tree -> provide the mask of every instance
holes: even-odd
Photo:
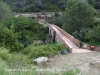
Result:
[[[95,6],[95,4],[97,0],[88,0],[88,3],[91,5]]]
[[[23,45],[18,41],[19,34],[14,32],[11,26],[11,29],[9,29],[3,25],[0,25],[0,48],[1,46],[4,47],[9,48],[11,52],[12,51],[19,51],[23,49]]]
[[[100,46],[99,40],[100,42],[100,24],[97,26],[96,26],[87,33],[85,37],[86,41],[86,42],[90,42],[92,44],[98,44],[98,42]]]
[[[71,34],[76,31],[80,32],[79,31],[83,28],[86,28],[91,27],[91,29],[94,25],[94,23],[95,9],[93,7],[88,4],[87,0],[67,0],[66,12],[65,13],[62,17],[63,19],[62,18],[63,24],[62,28],[66,31]]]
[[[0,1],[0,21],[2,21],[6,18],[4,17],[9,17],[13,15],[10,13],[12,13],[8,5],[1,0]]]

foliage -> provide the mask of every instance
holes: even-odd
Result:
[[[89,4],[95,7],[95,9],[100,10],[100,0],[88,0]]]
[[[14,17],[10,9],[6,4],[1,1],[0,2],[0,7],[1,5],[0,10],[1,8],[0,13],[1,13],[0,18],[1,19],[0,24],[0,48],[1,46],[6,47],[10,49],[10,52],[15,51],[19,51],[23,49],[23,47],[26,47],[33,42],[34,39],[43,40],[45,39],[47,34],[48,34],[48,32],[47,28],[46,28],[42,25],[36,22],[31,20],[31,19],[21,16],[20,16],[16,18]]]
[[[59,52],[61,50],[65,47],[59,44],[48,44],[46,45],[42,45],[38,46],[40,45],[34,46],[36,45],[31,45],[24,49],[23,52],[24,54],[28,54],[29,56],[29,58],[36,58],[42,56],[52,56],[56,54],[58,50]]]
[[[21,16],[20,16],[14,19],[14,28],[16,33],[20,33],[20,34],[18,38],[21,43],[25,45],[23,46],[26,47],[30,44],[33,43],[33,40],[43,40],[44,41],[48,33],[48,28],[44,27],[41,23],[40,25],[37,21],[34,20],[33,22],[31,19]]]
[[[0,1],[0,23],[2,20],[3,22],[6,17],[10,17],[14,14],[10,14],[12,13],[8,5],[1,0]]]
[[[99,38],[100,34],[100,24],[97,26],[96,26],[86,34],[85,38],[86,40],[86,42],[90,42],[92,44],[98,44],[99,42],[97,41],[100,41],[100,36]],[[99,43],[99,45],[100,45],[100,44]]]
[[[65,10],[66,2],[66,0],[17,0],[11,1],[13,0],[2,0],[5,2],[11,7],[12,11],[17,12],[34,12],[47,11],[60,11]]]
[[[9,72],[6,72],[5,69],[9,67],[8,66],[4,60],[0,57],[0,75],[10,75]]]
[[[33,22],[33,26],[30,27],[34,27],[32,29],[34,33],[35,33],[33,37],[34,37],[35,40],[41,40],[45,41],[46,38],[49,32],[48,27],[44,27],[43,25],[38,23],[39,22]]]
[[[55,11],[55,15],[53,17],[49,18],[47,18],[47,22],[51,24],[54,24],[60,27],[62,27],[62,20],[61,22],[62,19],[60,14],[56,12]]]
[[[79,75],[77,74],[81,75],[80,70],[78,69],[74,70],[70,70],[63,72],[63,74],[61,75]]]
[[[1,57],[3,61],[4,60],[10,68],[18,68],[18,66],[19,64],[21,68],[22,65],[23,67],[26,66],[28,66],[26,65],[30,63],[30,59],[27,58],[27,56],[20,53],[9,53],[9,50],[5,49],[7,48],[0,47],[0,59]]]
[[[68,0],[67,3],[66,11],[64,15],[62,16],[63,20],[63,24],[62,28],[66,31],[71,34],[76,31],[78,31],[78,32],[83,28],[93,27],[94,25],[94,19],[95,13],[95,9],[88,4],[86,0],[71,0],[73,1]]]
[[[84,38],[86,35],[90,30],[90,28],[86,28],[84,29],[83,27],[83,29],[78,32],[78,31],[73,32],[72,35],[79,40],[83,41],[84,43],[85,39]]]
[[[9,53],[9,52],[6,48],[0,47],[0,75],[11,75],[9,74],[16,75],[36,75],[37,73],[36,69],[41,67],[34,66],[33,64],[31,64],[32,61],[28,58],[27,57],[28,55],[25,55],[21,53]],[[61,71],[62,75],[75,75],[80,73],[80,70],[76,69],[74,70],[62,71],[62,73]],[[59,75],[59,73],[54,73],[50,72],[46,71],[48,72],[44,72],[43,75]],[[25,68],[24,69],[23,71],[11,71],[10,72],[6,70],[9,69],[7,70],[12,69],[13,70],[14,69],[18,69],[19,67],[20,69],[21,70],[21,68]],[[56,46],[57,49],[57,46],[58,45],[50,45],[48,46],[53,46],[52,48],[56,48],[54,47],[55,46]],[[60,50],[62,48],[61,44],[60,46],[58,46]],[[28,50],[27,52],[30,53],[31,52],[32,51]],[[27,49],[31,48],[32,50],[32,46],[31,46]],[[34,67],[35,68],[32,67],[33,65]],[[26,70],[26,72],[24,71],[25,70]],[[60,47],[61,45],[61,48]],[[29,51],[30,51],[30,52],[29,52],[28,51]]]
[[[0,46],[1,46],[5,47],[10,48],[11,52],[12,51],[14,50],[15,51],[20,51],[23,47],[23,46],[18,40],[18,35],[19,37],[18,33],[15,33],[11,30],[4,26],[0,25]]]
[[[16,32],[20,33],[19,37],[20,35],[19,40],[22,44],[24,44],[25,47],[30,44],[30,42],[34,39],[32,38],[34,34],[35,33],[31,31],[34,31],[31,29],[32,23],[33,22],[29,19],[25,17],[21,16],[17,17],[19,18],[15,18],[14,23],[15,32]]]

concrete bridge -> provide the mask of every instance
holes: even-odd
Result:
[[[69,52],[74,53],[80,53],[89,52],[96,51],[100,51],[100,47],[96,46],[94,46],[86,44],[81,43],[76,39],[72,36],[63,30],[59,27],[53,24],[48,24],[44,25],[49,27],[49,35],[52,35],[52,40],[55,32],[55,39],[56,43],[60,43],[64,45],[64,46],[68,48]]]
[[[55,15],[55,12],[42,12],[44,13],[40,12],[38,13],[18,13],[14,16],[16,17],[20,16],[24,16],[30,18],[45,18],[43,19],[47,18],[50,18]],[[63,12],[59,12],[57,13],[61,15],[62,13]]]

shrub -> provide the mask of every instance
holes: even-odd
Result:
[[[23,47],[23,46],[18,40],[19,33],[18,35],[18,33],[14,33],[13,31],[2,25],[0,25],[0,46],[6,47],[11,49],[9,50],[12,51],[20,51]]]
[[[85,37],[86,41],[87,42],[88,42],[94,45],[96,44],[100,45],[100,43],[97,41],[100,41],[100,36],[99,38],[100,34],[100,24],[96,26],[87,33]]]
[[[56,54],[56,52],[61,50],[65,48],[63,45],[57,44],[46,44],[48,45],[43,45],[39,46],[31,45],[24,49],[23,52],[24,54],[28,54],[29,56],[29,58],[36,58],[42,56],[47,56],[48,57]]]
[[[30,62],[30,59],[26,58],[28,57],[20,53],[15,52],[17,53],[9,53],[9,50],[6,49],[2,47],[0,49],[0,59],[1,57],[3,61],[4,60],[6,62],[9,67],[14,68],[18,68],[18,66],[19,64],[21,68],[23,66],[24,67],[25,66],[26,68],[27,64],[31,63]],[[29,66],[29,65],[28,64],[28,66]]]

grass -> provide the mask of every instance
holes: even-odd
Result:
[[[5,72],[5,68],[9,68],[8,67],[5,61],[2,60],[2,58],[0,58],[0,75],[9,75],[8,72]]]

